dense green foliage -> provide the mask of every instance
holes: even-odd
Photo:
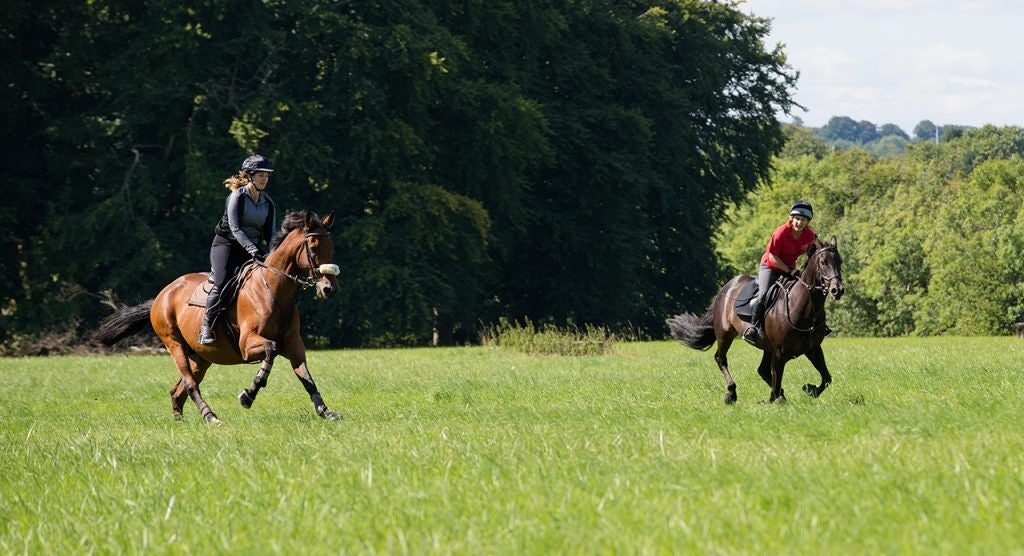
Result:
[[[1019,127],[986,127],[962,132],[957,138],[938,144],[919,142],[899,156],[875,157],[859,149],[827,151],[802,129],[789,130],[792,140],[777,163],[770,186],[755,191],[733,213],[719,235],[719,249],[725,261],[740,272],[753,273],[770,231],[783,222],[789,204],[799,197],[812,201],[816,212],[812,226],[819,235],[838,236],[847,291],[845,299],[830,305],[830,317],[843,333],[856,335],[949,334],[1007,334],[1011,324],[1024,319],[1024,168],[1024,135]]]
[[[767,21],[743,14],[731,4],[690,0],[577,1],[313,0],[306,2],[212,0],[185,3],[175,0],[67,2],[12,0],[0,16],[5,87],[0,88],[0,140],[5,158],[4,236],[0,239],[0,338],[7,344],[50,329],[89,330],[110,308],[104,300],[143,301],[179,274],[207,269],[208,246],[227,193],[221,184],[253,150],[268,156],[277,167],[269,189],[281,209],[307,209],[339,215],[337,262],[343,267],[341,300],[321,305],[303,301],[304,327],[326,345],[416,344],[429,340],[434,327],[459,339],[501,316],[616,326],[634,325],[660,331],[664,314],[700,306],[719,280],[711,236],[728,202],[738,200],[761,181],[784,141],[775,113],[789,110],[795,77],[780,49],[766,51]]]
[[[276,369],[252,410],[243,410],[233,396],[252,379],[253,367],[214,367],[203,383],[205,395],[226,425],[206,427],[191,403],[182,423],[172,422],[167,390],[178,375],[168,357],[0,358],[0,455],[7,464],[0,476],[0,552],[7,554],[151,553],[620,554],[1015,554],[1024,550],[1024,437],[1020,434],[1023,342],[1005,338],[828,339],[824,346],[836,381],[819,400],[799,394],[799,385],[819,378],[805,359],[790,363],[784,380],[790,399],[784,406],[760,404],[768,388],[756,375],[757,352],[741,343],[729,354],[740,398],[735,407],[722,404],[724,382],[710,355],[667,342],[621,344],[602,357],[531,356],[483,347],[314,352],[309,363],[327,402],[345,416],[340,422],[317,419],[300,385],[287,369]]]

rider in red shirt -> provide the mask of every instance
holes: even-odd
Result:
[[[760,342],[763,315],[765,311],[763,301],[770,285],[776,281],[782,273],[798,278],[799,274],[796,263],[799,256],[805,254],[815,239],[815,235],[809,226],[809,222],[813,216],[813,209],[806,200],[799,200],[791,206],[789,220],[774,231],[762,257],[757,279],[758,288],[755,300],[751,303],[752,311],[751,325],[743,334],[743,339],[755,346]]]

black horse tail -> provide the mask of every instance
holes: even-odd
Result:
[[[103,320],[93,337],[104,345],[109,347],[126,338],[134,335],[146,329],[152,330],[149,315],[153,300],[151,299],[139,305],[124,308]]]
[[[701,317],[688,313],[678,315],[666,320],[671,333],[672,337],[687,346],[695,349],[706,350],[716,341],[713,325],[713,317],[710,310]]]

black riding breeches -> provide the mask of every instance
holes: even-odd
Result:
[[[236,241],[227,239],[219,235],[215,235],[211,246],[210,255],[211,268],[214,286],[219,291],[223,291],[224,286],[238,270],[244,262],[250,258],[248,254]]]

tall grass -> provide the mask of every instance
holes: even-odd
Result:
[[[511,350],[533,355],[560,355],[567,356],[600,355],[609,351],[620,340],[614,333],[605,328],[588,324],[582,329],[573,326],[561,327],[551,324],[536,325],[529,318],[521,323],[502,318],[498,323],[487,328],[483,336],[483,345]]]
[[[737,345],[729,355],[740,398],[736,406],[723,405],[724,382],[708,354],[669,343],[620,343],[611,354],[581,357],[546,357],[478,347],[465,348],[313,352],[309,363],[328,404],[346,417],[340,422],[321,422],[283,360],[251,411],[240,408],[234,395],[251,381],[255,367],[213,367],[202,386],[204,395],[226,425],[207,427],[191,402],[182,423],[172,421],[167,391],[177,377],[169,357],[131,356],[0,359],[0,553],[447,553],[480,554],[589,553],[721,553],[736,554],[1021,553],[1024,549],[1024,439],[1021,432],[1024,342],[1010,338],[865,340],[838,338],[824,344],[835,382],[819,400],[804,397],[798,387],[818,375],[803,358],[788,365],[785,381],[788,404],[761,404],[769,389],[757,376],[755,350]]]

